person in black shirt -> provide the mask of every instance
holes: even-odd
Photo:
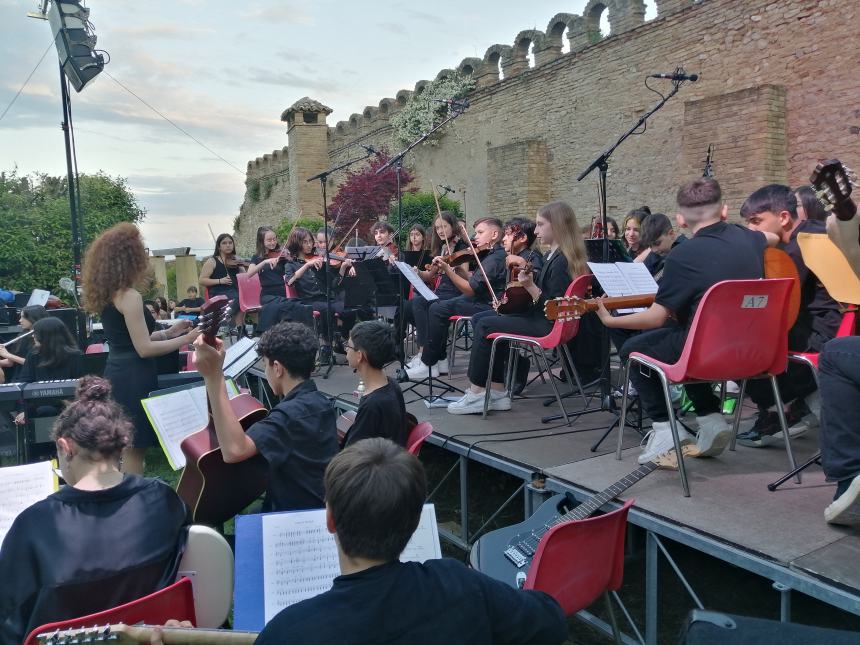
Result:
[[[489,368],[489,357],[492,341],[487,339],[488,334],[499,332],[540,336],[547,335],[554,324],[545,317],[543,309],[547,300],[563,296],[573,279],[588,272],[585,246],[573,209],[565,202],[552,202],[541,207],[532,226],[532,241],[535,235],[550,249],[545,260],[541,255],[539,263],[526,252],[508,256],[508,265],[522,267],[528,260],[540,268],[532,273],[520,274],[519,278],[532,300],[530,309],[520,314],[499,315],[494,311],[481,312],[473,316],[472,321],[474,331],[468,371],[470,386],[461,399],[448,405],[448,412],[454,414],[482,413]],[[498,345],[491,377],[490,410],[510,410],[511,400],[504,388],[505,360],[508,354],[507,343]],[[528,359],[522,359],[527,375]]]
[[[662,213],[652,213],[643,220],[641,226],[641,244],[644,250],[635,260],[639,262],[643,262],[651,274],[657,281],[661,277],[666,255],[673,249],[687,239],[683,234],[676,234],[668,217]]]
[[[446,353],[449,318],[454,315],[468,316],[491,309],[496,299],[504,290],[506,273],[506,254],[500,242],[503,235],[502,222],[496,218],[484,218],[475,222],[475,232],[474,245],[491,249],[480,260],[483,270],[479,266],[467,280],[439,256],[432,261],[462,294],[454,298],[431,302],[428,313],[428,335],[419,365],[405,369],[409,380],[418,381],[429,377],[438,377],[440,373],[437,363],[445,357]],[[490,289],[484,278],[485,273]]]
[[[238,299],[238,273],[245,271],[241,263],[237,261],[234,237],[226,232],[218,235],[213,253],[204,263],[201,269],[199,279],[200,284],[208,289],[208,297],[212,298],[218,295],[225,295],[232,303],[232,311],[234,312],[233,323],[237,328],[244,324],[244,313],[239,310]]]
[[[362,645],[371,643],[445,645],[452,643],[539,645],[554,645],[567,640],[567,626],[562,610],[554,599],[541,591],[518,591],[448,558],[420,563],[397,560],[417,527],[426,495],[426,478],[419,460],[385,438],[370,438],[351,445],[333,459],[325,474],[327,528],[334,533],[342,572],[329,591],[281,610],[265,627],[255,642],[259,645],[290,643],[338,643],[344,645]]]
[[[598,314],[602,322],[610,328],[650,330],[626,340],[619,354],[623,363],[632,352],[640,352],[663,362],[675,363],[681,355],[689,328],[701,298],[710,287],[723,280],[744,279],[760,279],[763,275],[763,254],[766,246],[776,244],[776,236],[748,230],[740,226],[726,223],[727,207],[721,205],[722,194],[718,182],[711,178],[700,178],[682,185],[677,195],[679,225],[692,231],[694,236],[666,256],[663,274],[654,303],[647,310],[629,315],[614,317],[601,305]],[[644,413],[652,419],[653,424],[648,443],[639,458],[639,463],[646,463],[674,446],[669,420],[672,411],[667,409],[660,382],[656,374],[643,374],[640,369],[630,371],[631,382],[638,392]],[[721,453],[731,438],[731,432],[721,413],[718,399],[713,393],[711,384],[701,383],[684,386],[697,411],[699,430],[696,441],[700,456],[712,456]],[[678,427],[681,443],[690,443],[694,438],[682,427]]]
[[[191,518],[187,508],[174,491],[161,481],[120,472],[122,449],[130,443],[133,425],[110,396],[110,382],[90,375],[79,382],[75,400],[62,411],[54,427],[59,466],[67,486],[23,511],[13,522],[0,548],[0,641],[4,643],[22,643],[29,632],[41,625],[99,612],[155,592],[174,582]]]
[[[319,344],[308,327],[299,323],[283,322],[273,327],[262,335],[256,349],[264,359],[266,378],[275,395],[283,397],[266,418],[256,423],[245,432],[229,403],[223,374],[224,346],[219,339],[212,348],[201,338],[195,344],[195,364],[205,381],[215,429],[225,462],[230,463],[242,461],[261,453],[269,464],[269,485],[263,507],[263,512],[320,508],[324,503],[322,478],[326,465],[338,451],[334,408],[310,378]]]
[[[15,382],[25,362],[27,355],[33,347],[33,339],[31,335],[10,344],[8,348],[0,345],[0,368],[7,368],[6,377],[7,382]],[[33,305],[22,308],[19,323],[24,333],[30,331],[36,322],[48,316],[46,309],[40,305]]]
[[[198,296],[198,289],[194,286],[189,286],[186,293],[187,297],[178,303],[174,310],[177,315],[182,314],[191,316],[195,318],[201,313],[204,302],[204,299]]]
[[[842,318],[839,307],[816,276],[805,264],[797,239],[798,232],[825,234],[824,221],[798,219],[796,196],[788,186],[772,184],[753,192],[741,207],[741,214],[750,229],[771,233],[779,237],[781,247],[792,259],[798,271],[801,293],[799,314],[788,335],[788,350],[795,352],[819,352],[824,344],[835,337]],[[817,388],[814,376],[808,367],[790,361],[787,370],[777,377],[780,395],[785,405],[789,434],[796,437],[809,429],[805,419],[816,422],[805,401]],[[763,447],[775,442],[783,443],[782,432],[777,412],[773,410],[775,401],[771,385],[765,380],[752,380],[747,383],[746,392],[758,407],[758,415],[753,425],[738,435],[738,442],[751,447]]]
[[[368,321],[359,323],[352,329],[346,347],[348,365],[357,371],[359,378],[366,387],[365,393],[359,404],[355,419],[343,442],[344,448],[362,439],[373,437],[385,437],[405,447],[408,439],[408,430],[404,399],[399,385],[384,374],[384,366],[395,359],[396,347],[393,328],[390,324],[380,321]]]

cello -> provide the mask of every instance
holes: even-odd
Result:
[[[185,437],[179,445],[186,458],[186,465],[177,486],[177,494],[191,508],[194,522],[217,526],[235,516],[264,492],[268,484],[268,465],[260,454],[240,462],[228,464],[223,459],[211,414],[207,426]],[[205,302],[201,311],[202,336],[208,344],[215,347],[215,334],[224,319],[229,319],[230,300],[221,294]],[[230,405],[245,430],[268,415],[266,408],[249,394],[240,394],[230,400]]]

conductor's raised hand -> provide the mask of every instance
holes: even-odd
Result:
[[[204,379],[217,377],[221,375],[223,366],[225,353],[223,341],[216,338],[214,347],[208,344],[202,336],[194,341],[195,352],[194,357],[194,362],[198,371]]]

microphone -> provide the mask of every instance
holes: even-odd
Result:
[[[699,78],[699,74],[689,74],[677,72],[672,73],[661,73],[648,75],[648,78],[669,79],[675,81],[685,81],[696,82]]]
[[[437,187],[447,192],[445,193],[456,193],[456,190],[448,186],[444,185],[438,185]]]
[[[471,105],[467,99],[452,99],[430,99],[434,102],[444,103],[451,107],[462,110],[467,108]]]
[[[368,145],[361,144],[357,144],[361,147],[369,154],[374,154],[379,156],[380,152],[372,146]]]

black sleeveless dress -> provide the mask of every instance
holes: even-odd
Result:
[[[230,277],[232,284],[218,284],[207,288],[209,298],[219,295],[226,295],[232,302],[231,311],[234,313],[238,311],[238,289],[237,268],[228,268],[219,257],[213,256],[215,267],[210,277],[211,279],[218,280],[225,277]]]
[[[133,448],[148,448],[159,443],[140,401],[158,388],[157,365],[155,357],[145,358],[139,356],[131,340],[123,314],[118,311],[114,305],[110,304],[102,311],[101,316],[105,338],[109,345],[109,354],[104,374],[105,378],[111,382],[114,398],[124,409],[134,427]],[[156,329],[156,323],[148,309],[144,306],[143,313],[147,329],[150,334]]]

